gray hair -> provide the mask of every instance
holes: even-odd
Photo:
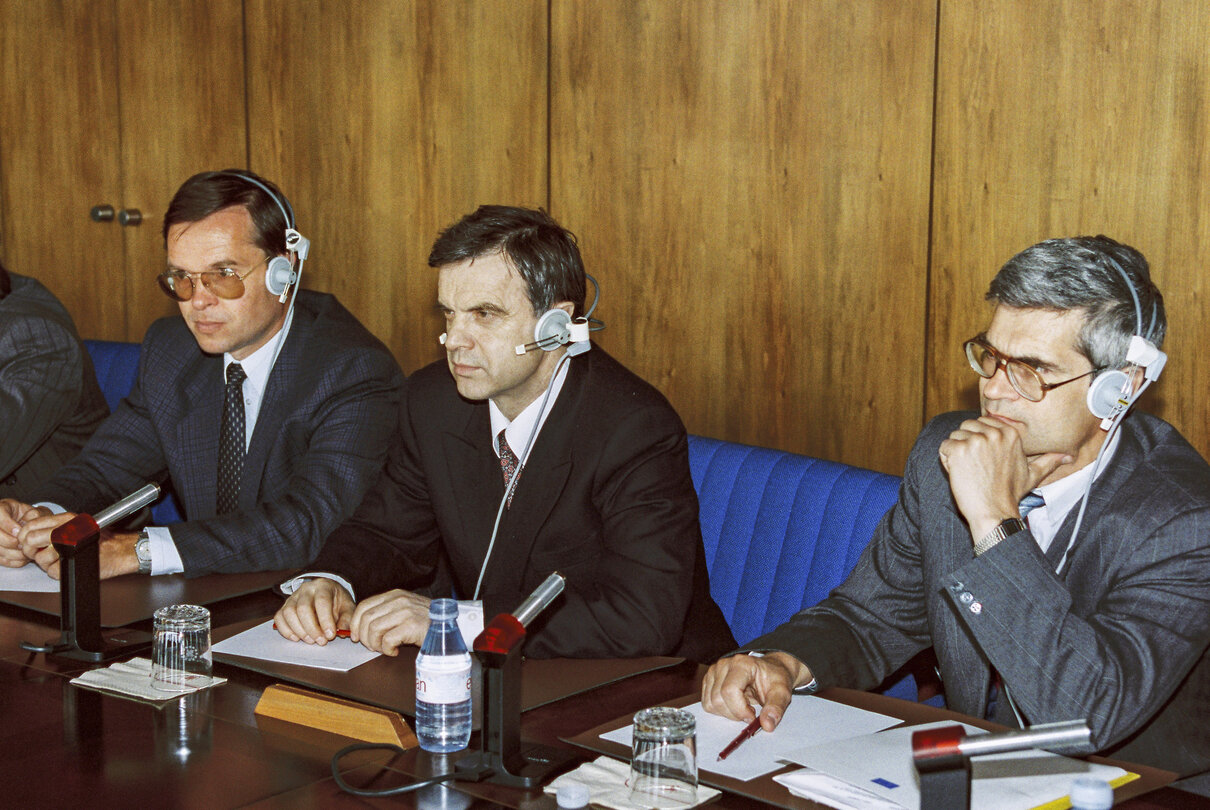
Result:
[[[1047,240],[1025,249],[1006,262],[992,281],[986,296],[987,300],[1015,308],[1042,309],[1056,311],[1083,310],[1087,316],[1076,347],[1096,368],[1124,368],[1131,336],[1141,329],[1141,334],[1158,347],[1162,346],[1166,331],[1166,316],[1162,296],[1151,280],[1148,262],[1139,251],[1102,235]]]

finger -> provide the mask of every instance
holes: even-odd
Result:
[[[758,669],[761,665],[758,659],[748,659],[741,665],[732,666],[724,678],[718,690],[718,700],[722,715],[731,719],[749,722],[756,716],[752,706],[752,698],[762,705],[764,701],[758,683]]]
[[[59,556],[53,547],[48,547],[41,549],[31,558],[36,564],[54,578],[58,579],[58,562]]]
[[[1031,478],[1031,489],[1051,475],[1060,466],[1071,463],[1074,459],[1071,455],[1063,453],[1043,453],[1028,458]]]
[[[0,549],[0,566],[11,568],[16,568],[23,567],[31,561],[18,549]]]
[[[766,731],[772,732],[780,723],[792,699],[792,691],[787,681],[781,677],[776,677],[769,683],[765,693],[760,716],[762,728]]]

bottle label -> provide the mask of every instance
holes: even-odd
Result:
[[[455,656],[418,656],[416,662],[416,700],[432,704],[455,704],[469,700],[471,696],[471,670],[469,653]]]

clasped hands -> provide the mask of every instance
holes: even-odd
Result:
[[[429,599],[405,590],[396,589],[373,596],[356,604],[348,591],[332,579],[314,578],[299,586],[276,613],[273,623],[280,634],[290,640],[322,645],[336,638],[337,629],[348,630],[350,639],[372,650],[391,656],[397,655],[400,645],[421,645],[429,625]]]
[[[32,561],[54,579],[60,578],[59,557],[53,546],[51,538],[53,530],[75,517],[75,513],[67,512],[53,515],[48,508],[32,506],[13,499],[0,499],[0,565],[12,568],[22,567]],[[138,565],[134,550],[137,533],[116,533],[103,530],[100,537],[99,554],[101,579],[138,571]]]

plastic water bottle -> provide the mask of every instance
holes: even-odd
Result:
[[[471,731],[471,658],[457,625],[458,607],[454,599],[438,599],[431,602],[429,613],[430,625],[416,660],[416,735],[423,750],[436,753],[448,753],[467,748]]]

